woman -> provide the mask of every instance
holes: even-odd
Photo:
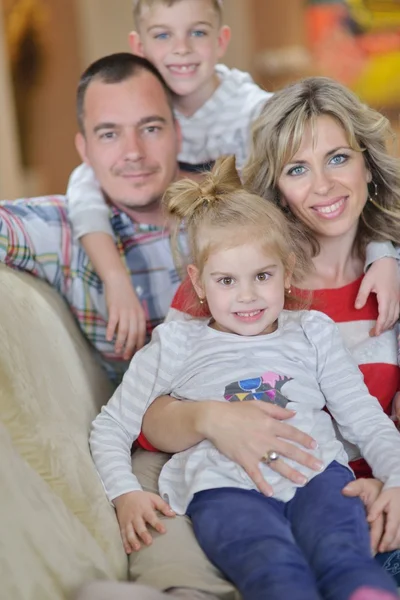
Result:
[[[302,284],[304,290],[313,290],[312,307],[325,312],[339,324],[346,342],[359,364],[370,392],[377,397],[387,413],[392,410],[392,400],[399,387],[396,334],[390,331],[376,338],[368,335],[378,315],[375,297],[370,296],[364,308],[356,310],[354,305],[363,272],[365,246],[369,240],[388,240],[400,244],[400,162],[389,156],[385,148],[385,137],[391,132],[386,119],[364,105],[344,87],[326,78],[311,78],[278,92],[266,105],[255,126],[251,154],[243,173],[245,184],[256,193],[272,200],[292,218],[302,223],[315,248],[313,261],[315,270]],[[258,466],[262,457],[266,455],[273,469],[295,482],[298,475],[294,467],[299,463],[313,468],[312,458],[307,452],[313,440],[284,421],[290,416],[285,409],[264,402],[220,403],[184,403],[168,397],[158,399],[147,412],[142,431],[154,446],[167,452],[181,451],[206,438],[210,439],[224,454],[244,467],[261,490],[268,494],[269,486],[262,478]],[[156,538],[151,546],[131,557],[131,577],[177,597],[232,600],[237,597],[234,589],[205,558],[196,543],[187,520],[181,517],[164,521],[169,533]],[[157,476],[168,455],[139,451],[134,452],[134,470],[145,489],[157,491]],[[372,546],[379,551],[392,550],[400,546],[399,519],[386,524],[386,533],[382,538],[383,524],[379,519],[372,524]],[[349,485],[348,494],[361,496],[367,506],[372,505],[382,486],[374,480],[360,480]],[[191,287],[183,284],[174,301],[172,313],[183,312],[191,305]],[[360,461],[353,465],[359,476],[366,473],[366,466]],[[357,458],[357,449],[349,448],[352,457]]]

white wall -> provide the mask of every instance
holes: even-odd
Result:
[[[24,194],[24,188],[16,135],[16,125],[12,94],[10,83],[10,75],[6,58],[5,40],[3,26],[2,12],[0,9],[0,199],[12,199]]]
[[[132,0],[74,0],[78,20],[82,65],[83,69],[96,59],[109,54],[122,51],[129,51],[128,41],[128,33],[133,27]]]
[[[224,5],[224,12],[225,22],[232,28],[232,38],[224,61],[228,66],[238,68],[245,71],[251,71],[252,65],[252,57],[254,53],[251,40],[250,29],[249,3],[244,0],[225,0]]]

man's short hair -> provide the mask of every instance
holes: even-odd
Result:
[[[86,92],[91,82],[97,80],[107,84],[113,84],[120,83],[127,80],[143,71],[147,71],[154,75],[161,84],[165,92],[167,101],[173,115],[173,96],[172,92],[159,72],[153,64],[145,58],[129,53],[115,53],[99,59],[94,62],[85,70],[80,79],[77,90],[77,118],[80,131],[84,134],[84,104]]]
[[[135,27],[138,27],[139,22],[142,11],[144,7],[151,7],[157,4],[163,4],[167,6],[172,6],[177,3],[184,0],[133,0],[133,12]],[[222,16],[223,0],[211,0],[212,3],[215,10],[218,15],[220,21],[222,22]]]

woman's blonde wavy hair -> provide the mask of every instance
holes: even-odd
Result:
[[[276,93],[265,105],[252,130],[252,141],[250,153],[242,175],[244,185],[253,192],[281,206],[278,185],[279,178],[285,165],[298,150],[307,125],[315,128],[316,119],[327,114],[343,127],[350,146],[353,150],[363,152],[365,162],[372,175],[372,181],[369,187],[369,200],[366,204],[360,219],[356,242],[357,251],[362,256],[369,241],[376,240],[388,240],[398,244],[400,240],[400,160],[388,154],[387,142],[394,140],[394,134],[387,119],[381,114],[361,102],[357,96],[345,87],[331,79],[323,77],[311,77],[291,85]],[[314,245],[314,254],[318,253],[319,249],[313,233],[303,225],[306,234]]]
[[[201,274],[207,259],[213,251],[230,248],[254,241],[260,244],[281,261],[286,271],[292,272],[293,282],[299,282],[311,266],[311,250],[308,241],[296,223],[290,222],[282,212],[272,203],[244,189],[235,167],[235,156],[218,158],[211,173],[199,183],[186,178],[170,185],[165,194],[163,202],[170,221],[172,246],[175,262],[182,276],[186,275],[185,268],[189,262],[194,264]],[[186,231],[189,247],[189,254],[181,249],[179,239],[182,228]],[[293,267],[293,257],[296,261]]]

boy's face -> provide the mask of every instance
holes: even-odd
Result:
[[[138,32],[132,32],[130,36],[130,44],[133,53],[145,56],[156,66],[174,93],[180,96],[189,96],[196,93],[204,94],[204,101],[210,96],[215,88],[215,65],[224,53],[230,39],[230,31],[228,27],[220,27],[219,18],[210,0],[182,0],[169,7],[160,2],[151,7],[145,7],[137,24]]]

